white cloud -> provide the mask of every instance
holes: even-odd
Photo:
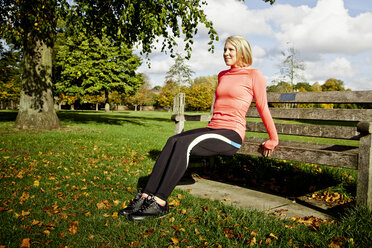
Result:
[[[367,64],[372,65],[372,55],[371,57],[367,57],[365,60]]]
[[[287,42],[291,42],[307,65],[305,76],[308,82],[323,82],[327,79],[332,77],[343,80],[347,88],[358,89],[372,89],[370,69],[372,58],[369,52],[372,51],[372,13],[368,12],[351,15],[344,5],[344,0],[313,0],[318,3],[312,7],[303,5],[297,7],[286,4],[280,4],[279,0],[272,6],[268,5],[260,9],[251,9],[255,5],[254,1],[239,2],[235,0],[211,0],[204,8],[208,19],[212,21],[216,30],[219,34],[220,41],[214,42],[215,47],[215,54],[208,52],[209,40],[208,30],[201,23],[198,27],[198,33],[194,38],[194,42],[191,60],[187,62],[196,73],[195,77],[215,74],[226,68],[222,58],[223,42],[230,35],[241,35],[247,38],[251,43],[253,52],[253,66],[263,71],[269,83],[278,76],[278,65],[280,61],[280,51],[288,48]],[[153,82],[160,84],[164,82],[164,76],[174,62],[169,56],[158,52],[150,54],[151,70],[143,65],[140,70],[149,75]],[[184,44],[182,39],[179,39],[180,44],[176,51],[184,54]]]
[[[213,21],[214,28],[215,28],[222,38],[226,38],[226,36],[231,35],[243,35],[254,34],[267,35],[272,34],[272,30],[270,26],[266,21],[265,17],[258,11],[253,10],[249,10],[246,5],[234,0],[222,0],[217,1],[209,1],[208,4],[205,8],[205,12],[209,19]]]
[[[302,19],[295,18],[286,22],[278,22],[281,27],[281,31],[275,35],[281,43],[284,44],[289,41],[293,43],[296,48],[305,52],[309,52],[354,54],[372,49],[372,13],[365,13],[355,17],[350,16],[344,6],[343,0],[319,0],[316,6],[309,11],[303,12],[305,14]]]
[[[325,80],[329,78],[334,78],[343,80],[352,78],[358,73],[358,69],[354,68],[349,60],[343,57],[339,57],[330,62],[326,63],[322,63],[306,62],[306,79],[313,81]]]
[[[372,90],[372,85],[371,78],[361,78],[359,79],[352,79],[347,82],[347,87],[351,88],[353,90]]]

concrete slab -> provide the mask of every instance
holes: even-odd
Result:
[[[237,207],[255,209],[269,213],[273,213],[277,211],[278,215],[284,218],[300,217],[301,218],[308,216],[313,216],[324,219],[332,219],[332,216],[300,204],[286,198],[237,186],[200,178],[194,178],[195,182],[194,184],[184,185],[177,185],[178,189],[188,190],[192,194],[199,197],[210,199],[219,200],[226,204],[231,204]]]

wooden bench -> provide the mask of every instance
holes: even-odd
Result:
[[[286,93],[268,93],[268,100],[270,108],[279,135],[283,134],[290,135],[291,140],[280,139],[279,144],[270,157],[278,159],[347,168],[358,170],[356,203],[366,205],[372,209],[372,95],[372,91],[345,91],[343,92],[308,92]],[[171,118],[176,122],[175,134],[183,131],[184,121],[209,121],[212,115],[184,115],[183,111],[176,113]],[[260,145],[267,139],[263,138],[247,137],[238,153],[242,154],[260,156]],[[296,140],[296,136],[301,136],[349,140],[359,140],[359,146],[350,146],[333,144],[321,143],[304,142],[302,137]],[[371,109],[345,109],[335,108],[331,109],[319,108],[300,108],[310,104],[363,104]],[[247,121],[247,132],[266,133],[266,129],[260,120],[261,122]],[[257,109],[251,105],[246,117],[259,117]],[[184,103],[184,100],[178,100],[174,102]],[[178,106],[178,110],[184,107]],[[295,120],[295,123],[287,120]]]

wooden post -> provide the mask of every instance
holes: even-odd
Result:
[[[357,203],[360,204],[365,205],[371,209],[372,209],[372,133],[372,122],[365,122],[358,125],[358,130],[360,130],[362,135],[365,134],[360,139],[358,166],[357,193]]]
[[[175,134],[179,134],[179,133],[183,132],[184,128],[184,115],[185,97],[185,93],[177,93],[174,98],[173,111],[173,115],[175,115],[176,116],[175,121]]]

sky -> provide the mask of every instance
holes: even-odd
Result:
[[[272,5],[261,0],[246,0],[242,2],[235,0],[207,0],[208,5],[203,7],[207,16],[213,23],[215,29],[218,33],[220,40],[215,43],[215,53],[208,52],[208,39],[207,31],[203,25],[198,26],[199,31],[195,37],[191,59],[186,62],[195,73],[192,78],[213,75],[228,68],[224,63],[222,55],[225,38],[231,35],[239,35],[245,37],[249,42],[252,48],[253,60],[251,67],[261,70],[267,79],[267,85],[272,85],[280,75],[280,66],[283,60],[282,52],[291,47],[295,48],[298,58],[304,62],[305,66],[303,73],[304,81],[311,83],[318,82],[322,85],[328,78],[335,78],[343,81],[345,87],[354,90],[372,90],[372,0],[278,0]],[[158,50],[149,55],[151,68],[144,63],[139,70],[148,76],[153,86],[164,84],[166,73],[174,63],[173,59]],[[182,39],[175,51],[185,56]]]

